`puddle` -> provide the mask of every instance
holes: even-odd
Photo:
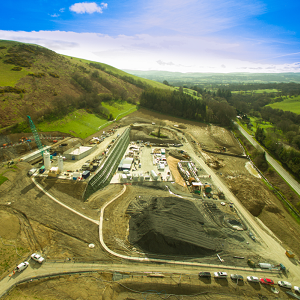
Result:
[[[252,165],[250,162],[247,162],[245,165],[245,167],[248,171],[249,173],[258,178],[262,178],[261,177],[260,175]]]

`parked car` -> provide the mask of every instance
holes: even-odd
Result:
[[[260,278],[260,283],[270,285],[274,285],[274,281],[268,278]]]
[[[300,287],[296,286],[294,286],[294,288],[295,292],[296,292],[300,293]]]
[[[259,282],[259,278],[254,276],[248,276],[247,279],[249,282],[253,282],[258,283]]]
[[[235,274],[231,274],[230,278],[233,280],[238,280],[236,281],[240,280],[243,280],[243,276],[241,275]]]
[[[44,260],[44,258],[40,255],[36,253],[33,253],[31,256],[32,259],[40,263],[42,263]]]
[[[214,277],[221,278],[226,278],[227,277],[227,273],[225,272],[214,272]]]
[[[205,277],[210,278],[211,277],[211,273],[209,272],[201,272],[197,275],[199,275],[199,277]]]
[[[14,269],[18,272],[21,272],[28,267],[29,263],[26,261],[21,263]]]
[[[290,282],[284,281],[278,281],[278,285],[281,287],[287,288],[290,289],[292,288],[292,284]]]

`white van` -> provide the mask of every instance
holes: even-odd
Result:
[[[28,267],[29,263],[26,261],[21,263],[14,269],[18,272],[21,272]]]

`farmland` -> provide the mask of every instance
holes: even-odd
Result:
[[[268,105],[274,109],[280,109],[284,111],[290,111],[297,114],[300,114],[300,96],[296,96],[294,97],[288,98],[281,102],[278,102]]]

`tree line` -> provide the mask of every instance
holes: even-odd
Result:
[[[226,99],[218,97],[213,98],[211,95],[207,95],[201,100],[183,92],[182,88],[177,91],[164,90],[150,88],[152,89],[147,89],[141,94],[140,103],[141,106],[174,116],[197,121],[204,121],[219,124],[223,126],[231,126],[231,121],[236,115],[235,109],[229,105]]]
[[[273,136],[265,132],[266,131],[262,128],[258,127],[255,134],[255,138],[270,151],[277,156],[281,162],[285,164],[292,172],[293,173],[299,177],[300,173],[300,151],[290,147],[288,147]],[[297,142],[300,146],[300,135],[298,135],[297,138]]]

